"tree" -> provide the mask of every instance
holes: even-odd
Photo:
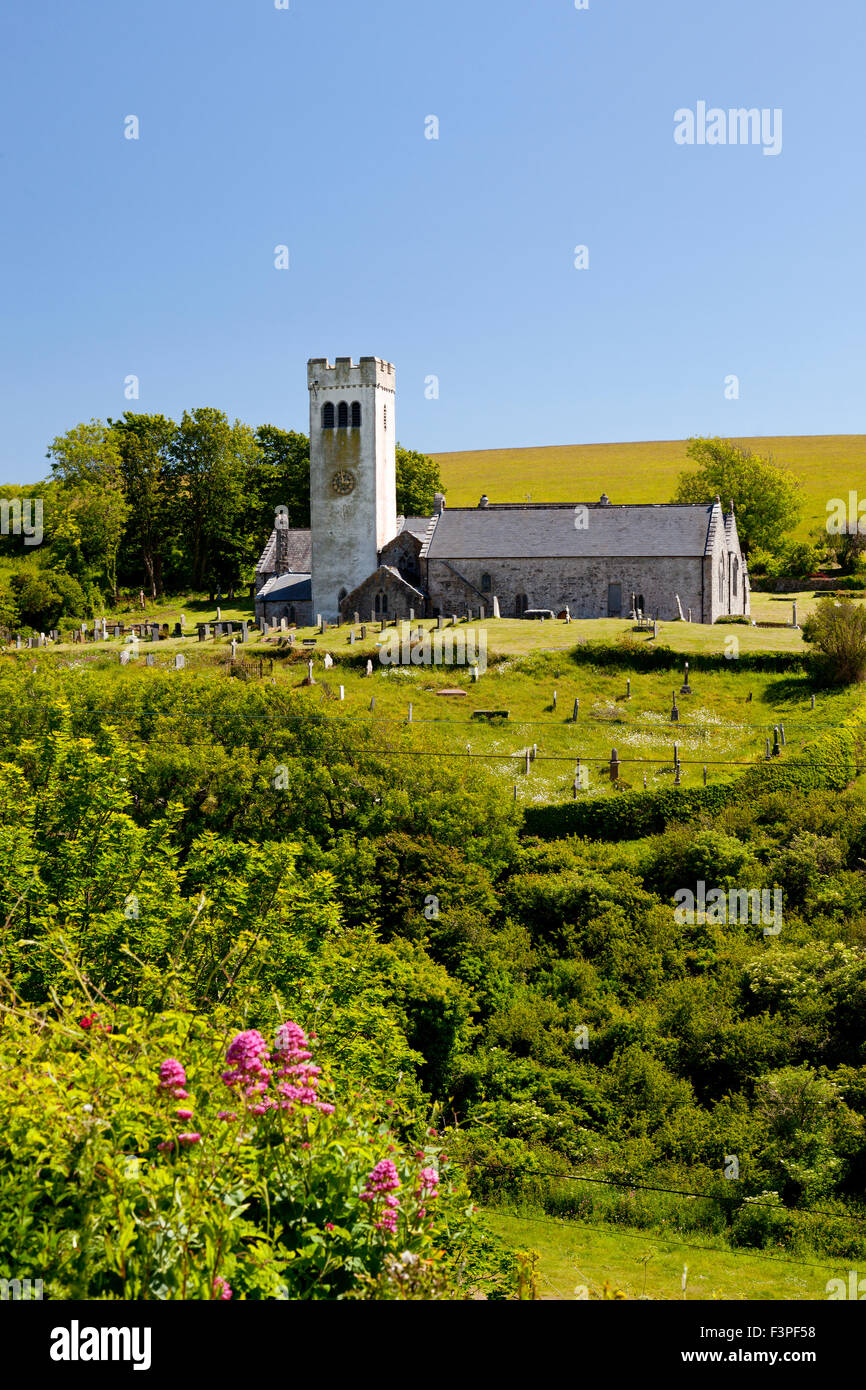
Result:
[[[256,530],[257,542],[262,547],[273,529],[275,508],[280,504],[288,508],[290,524],[293,528],[307,528],[310,524],[310,445],[307,435],[293,431],[286,431],[267,423],[258,429],[255,436],[259,449],[259,457],[252,469],[250,483],[254,509],[251,521]]]
[[[63,554],[65,568],[89,579],[94,571],[105,581],[115,600],[117,596],[117,559],[129,511],[124,488],[120,454],[113,431],[101,421],[92,420],[89,424],[80,423],[65,434],[54,439],[48,451],[54,476],[61,485],[58,499],[61,521],[55,536],[55,545]]]
[[[118,449],[125,490],[130,509],[128,524],[124,539],[127,550],[135,553],[143,567],[151,596],[154,600],[163,593],[165,551],[170,537],[176,526],[176,511],[169,484],[172,445],[178,426],[164,415],[126,412],[120,421],[109,421]]]
[[[862,681],[866,675],[866,607],[847,599],[837,600],[827,596],[819,602],[813,614],[804,621],[802,628],[804,640],[814,645],[822,655],[825,668],[833,683],[846,684]]]
[[[185,413],[171,444],[170,480],[174,488],[188,564],[188,582],[192,588],[217,587],[232,592],[240,581],[242,565],[252,556],[253,541],[249,533],[248,498],[251,472],[260,455],[252,429],[237,420],[231,425],[223,412],[212,408],[201,408]]]
[[[417,451],[407,449],[397,443],[396,451],[397,513],[406,516],[424,516],[432,513],[435,493],[444,491],[438,464],[432,458]]]
[[[800,484],[787,469],[775,463],[771,457],[764,458],[721,438],[691,438],[686,453],[698,465],[697,470],[680,474],[674,501],[680,503],[706,503],[719,496],[725,506],[734,501],[738,534],[744,553],[758,546],[772,552],[779,550],[785,537],[798,523],[803,508],[798,493]]]

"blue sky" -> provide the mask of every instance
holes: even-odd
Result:
[[[0,29],[0,177],[3,191],[0,374],[2,480],[27,482],[45,475],[48,441],[81,419],[212,405],[252,423],[307,429],[306,358],[374,353],[397,363],[400,441],[427,450],[751,434],[861,433],[864,426],[864,304],[866,7],[857,0],[590,0],[586,11],[567,0],[294,0],[286,11],[268,0],[38,0],[6,9]],[[783,145],[778,157],[753,146],[678,146],[673,139],[675,110],[708,106],[782,109]],[[289,246],[290,270],[274,268],[274,247]],[[574,269],[574,246],[589,247],[589,269]],[[124,139],[126,116],[139,117],[140,139]],[[139,377],[138,401],[123,398],[127,376]],[[725,377],[739,377],[739,399],[725,399]],[[439,118],[439,140],[425,139],[427,116]],[[437,376],[439,399],[425,398],[425,379]]]

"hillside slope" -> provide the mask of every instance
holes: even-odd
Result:
[[[493,502],[538,501],[592,501],[606,491],[612,502],[664,502],[672,500],[679,472],[691,465],[686,456],[686,440],[572,445],[442,453],[435,456],[439,462],[450,506],[474,505],[485,491]],[[803,536],[826,520],[828,498],[847,496],[849,489],[863,489],[866,472],[866,435],[831,435],[825,436],[742,438],[736,442],[788,465],[802,481],[805,507],[798,535]]]

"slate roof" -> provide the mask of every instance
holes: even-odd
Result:
[[[409,517],[398,517],[397,531],[396,534],[399,535],[406,531],[408,531],[420,540],[423,541],[426,535],[431,519],[430,517],[411,516]]]
[[[311,574],[294,574],[273,575],[256,594],[256,601],[297,603],[312,600],[311,581]]]
[[[575,504],[563,504],[493,504],[480,508],[453,508],[444,510],[429,528],[421,556],[430,559],[478,559],[548,557],[633,557],[704,556],[708,551],[711,520],[723,521],[718,503],[694,505],[670,504],[589,505],[586,529],[575,529]]]
[[[311,531],[307,529],[290,529],[287,534],[288,540],[289,572],[308,574],[311,572],[312,554]],[[274,574],[276,570],[276,530],[274,529],[256,566],[256,573]]]

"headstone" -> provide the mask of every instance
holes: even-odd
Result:
[[[691,625],[692,621],[692,609],[688,607],[687,613],[688,611],[688,621]]]
[[[673,694],[673,700],[670,718],[672,722],[679,722],[679,713],[676,701],[675,691]]]
[[[151,667],[155,664],[155,655],[150,652],[146,654],[145,660],[146,662],[146,666]]]
[[[217,606],[217,621],[221,621],[221,607]]]
[[[415,618],[414,608],[410,607],[409,612],[409,623],[413,622]]]
[[[185,627],[185,614],[180,614],[180,624],[182,631]]]
[[[797,601],[794,600],[792,606],[792,624],[793,628],[798,629]]]
[[[123,635],[123,629],[122,625],[115,624],[112,629],[112,634],[115,639],[120,639]]]
[[[555,688],[553,692],[553,697],[552,701],[553,711],[556,712],[557,706],[558,696],[557,691]]]
[[[366,640],[367,634],[367,629],[366,625],[362,625],[360,631],[360,638],[362,641]]]
[[[370,702],[369,709],[371,712],[374,711],[375,705],[375,696],[372,696]]]
[[[182,626],[178,621],[174,626],[173,635],[175,638],[179,638],[183,636]]]
[[[684,668],[684,681],[680,693],[687,695],[693,693],[689,683],[689,664],[686,660]]]
[[[611,782],[619,780],[619,763],[617,750],[613,747],[609,767],[609,774]]]
[[[444,620],[441,612],[437,617],[437,630],[442,631],[444,624]]]
[[[125,665],[129,663],[130,658],[130,654],[128,650],[122,650],[119,655],[120,664]]]
[[[334,664],[333,659],[329,653],[326,653],[323,660],[323,664],[325,669],[331,669]]]
[[[280,618],[280,627],[281,631],[287,631],[288,627],[288,623],[287,618],[284,616]]]
[[[500,607],[498,597],[494,595],[492,600],[493,608],[493,617],[496,619],[500,618]]]
[[[355,632],[352,630],[350,630],[348,641],[350,645],[354,644],[356,639]]]
[[[237,644],[236,640],[232,637],[231,644],[231,656],[232,660],[236,660]]]
[[[572,718],[573,722],[577,722],[579,714],[579,698],[575,698],[573,708],[573,714]]]
[[[339,689],[339,697],[340,701],[344,701],[345,697],[345,693],[344,686],[340,684]]]
[[[307,662],[308,670],[307,683],[311,685],[315,683],[313,672],[313,661],[311,657]]]
[[[657,639],[658,635],[658,622],[654,618],[653,623],[653,639]]]
[[[407,722],[412,724],[413,720],[413,705],[411,702],[408,707],[408,718]]]
[[[20,635],[16,635],[16,649],[19,650],[22,648],[22,639]]]
[[[811,709],[814,710],[815,708],[815,697],[814,692],[811,696]]]
[[[681,785],[681,767],[678,761],[675,766],[674,785],[677,786]]]
[[[240,627],[241,642],[245,644],[248,640],[248,624],[247,620],[242,620]]]
[[[185,655],[182,653],[176,653],[174,659],[174,670],[182,670],[185,666]]]
[[[356,610],[353,615],[353,621],[356,626],[360,624],[360,615]]]
[[[678,593],[675,597],[680,621],[685,621],[684,616],[682,605]]]
[[[373,674],[373,665],[372,660],[368,659],[366,667],[366,675],[371,678]]]
[[[630,687],[630,678],[628,678],[626,684],[627,688],[626,689],[626,699],[630,700],[631,696]]]
[[[571,620],[570,607],[566,605],[565,613],[566,615],[565,620],[566,624],[570,624],[572,619]]]

